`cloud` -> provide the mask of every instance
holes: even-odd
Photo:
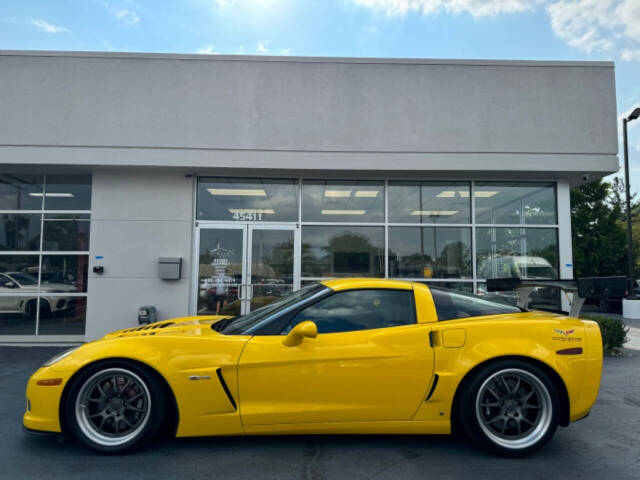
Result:
[[[268,41],[258,41],[257,43],[256,52],[259,54],[265,54],[269,52],[268,48],[267,47]]]
[[[502,14],[511,14],[544,9],[548,16],[553,33],[570,46],[588,53],[599,52],[612,52],[625,61],[640,61],[640,0],[634,0],[350,0],[355,4],[385,13],[389,17],[418,13],[429,15],[441,13],[458,14],[466,13],[475,18],[496,16]],[[363,27],[361,31],[366,32],[367,27]]]
[[[622,60],[627,61],[636,61],[640,60],[640,49],[624,49],[622,52],[621,56]]]
[[[615,25],[615,19],[612,13],[612,4],[614,0],[565,0],[552,3],[547,7],[552,29],[555,35],[562,39],[571,46],[589,53],[595,50],[605,51],[611,49],[614,45],[614,41],[602,35]]]
[[[217,5],[219,9],[223,10],[228,8],[234,5],[235,1],[236,0],[214,0]]]
[[[290,48],[282,48],[281,50],[280,48],[279,54],[282,55],[287,56],[291,54],[291,52]]]
[[[32,19],[30,24],[38,30],[47,33],[51,34],[66,33],[70,33],[70,30],[64,27],[51,24],[43,20],[39,19]]]
[[[493,16],[503,13],[515,13],[533,10],[540,0],[352,0],[358,5],[368,7],[375,10],[382,11],[388,16],[405,15],[410,12],[420,12],[426,15],[442,11],[455,14],[468,13],[474,17]]]
[[[138,24],[140,21],[140,19],[136,12],[131,10],[125,9],[121,9],[115,12],[116,17],[121,20],[125,23],[132,26]]]
[[[210,55],[219,54],[219,52],[215,51],[213,45],[207,45],[209,46],[198,48],[195,53],[202,54],[208,54]]]

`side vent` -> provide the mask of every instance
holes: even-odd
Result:
[[[216,371],[218,378],[223,389],[234,409],[237,410],[236,402],[235,401],[223,377],[221,368],[218,368]]]
[[[434,380],[430,390],[426,398],[425,402],[429,400],[432,396],[437,386],[439,378],[438,374],[435,374],[434,376]]]

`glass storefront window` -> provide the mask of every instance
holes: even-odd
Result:
[[[302,188],[302,221],[311,222],[380,223],[384,221],[384,183],[371,181],[320,181],[304,180]]]
[[[560,290],[552,287],[541,287],[533,289],[529,297],[529,309],[537,309],[557,311],[561,310]],[[490,299],[511,305],[517,305],[517,295],[515,291],[500,291],[488,292],[486,283],[482,282],[478,282],[477,287],[478,295],[485,296]]]
[[[41,214],[13,214],[5,213],[0,215],[0,251],[30,251],[39,250],[40,246],[40,228]]]
[[[87,251],[89,246],[90,219],[88,214],[77,215],[59,214],[45,214],[44,218],[43,233],[43,250],[48,251]]]
[[[389,197],[388,201],[389,215],[389,223],[443,223],[466,224],[471,223],[470,182],[399,182],[391,181],[389,185]]]
[[[551,183],[493,182],[476,182],[474,188],[476,223],[485,224],[532,224],[551,225],[557,223],[556,214],[556,198],[555,185]]]
[[[41,283],[41,293],[63,292],[70,293],[82,293],[87,291],[88,255],[43,255],[42,260]]]
[[[203,220],[241,222],[279,221],[284,222],[293,222],[298,220],[298,181],[292,180],[219,178],[203,178],[198,182],[197,203],[197,219]]]
[[[77,212],[81,210],[90,210],[92,177],[88,175],[22,175],[0,174],[0,210],[15,210],[0,214],[0,335],[84,335],[89,256],[85,254],[77,255],[70,252],[89,252],[90,214]],[[23,213],[19,210],[39,210],[39,213]],[[65,254],[55,254],[55,252],[69,252]]]
[[[347,277],[352,276],[383,277],[385,272],[384,265],[384,227],[308,226],[304,226],[302,230],[302,277]]]
[[[48,296],[46,295],[41,297],[38,328],[38,335],[83,335],[85,331],[86,315],[86,307],[87,301],[86,297],[78,297]]]
[[[473,294],[473,282],[416,282],[421,283],[429,287],[436,287],[441,288],[458,291],[465,293]]]
[[[47,175],[46,178],[45,198],[44,207],[47,210],[91,210],[91,176],[87,175]]]
[[[44,177],[41,175],[30,175],[0,174],[0,210],[41,210],[43,202],[43,184]]]
[[[476,229],[477,253],[477,278],[529,278],[554,279],[558,278],[558,245],[556,229],[538,228],[502,227],[493,228],[480,227]]]
[[[469,278],[472,274],[471,243],[471,228],[443,227],[389,227],[389,276],[405,278]]]

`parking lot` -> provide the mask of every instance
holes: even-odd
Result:
[[[581,478],[638,478],[640,468],[640,326],[640,321],[632,331],[627,357],[605,359],[603,380],[598,400],[589,418],[565,428],[560,428],[552,441],[540,452],[524,459],[503,459],[486,454],[467,442],[448,437],[430,436],[298,436],[180,439],[162,441],[137,454],[121,456],[101,456],[71,442],[60,442],[53,438],[27,436],[21,430],[21,418],[24,408],[24,386],[31,372],[60,349],[48,347],[0,347],[0,377],[3,382],[0,408],[0,477],[16,479],[37,478],[136,478],[153,479],[242,478],[325,479],[342,478],[357,479],[492,478]]]

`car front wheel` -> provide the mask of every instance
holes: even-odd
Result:
[[[141,447],[152,439],[158,432],[162,425],[166,407],[165,398],[162,386],[154,374],[147,368],[132,362],[122,361],[108,361],[89,367],[73,380],[64,407],[64,416],[68,430],[78,440],[91,448],[104,453],[120,453]]]
[[[462,395],[460,416],[466,433],[478,444],[496,453],[507,456],[523,456],[541,447],[550,440],[557,428],[559,421],[559,397],[553,382],[545,371],[533,364],[517,360],[507,360],[488,365],[480,370],[465,387]]]

